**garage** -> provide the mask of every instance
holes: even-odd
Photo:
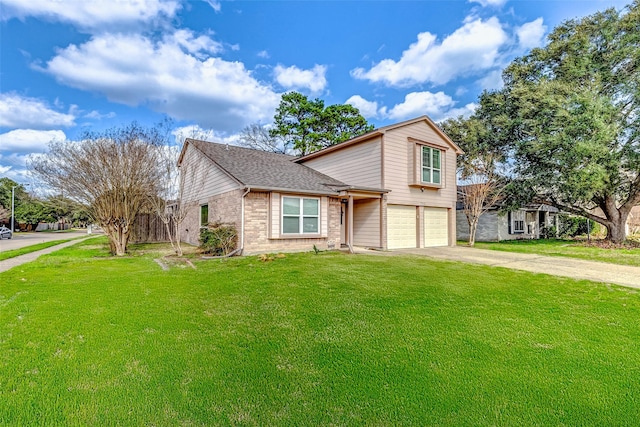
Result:
[[[424,247],[441,246],[446,246],[449,244],[448,239],[448,210],[445,208],[429,208],[425,207],[423,212],[424,224]]]
[[[416,206],[411,206],[389,205],[387,208],[387,245],[388,249],[413,248],[417,247],[416,214]]]

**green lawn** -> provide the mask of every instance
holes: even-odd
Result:
[[[9,250],[0,252],[0,261],[41,250],[44,249],[73,240],[73,239],[63,239],[52,241],[39,243],[18,249]],[[82,236],[74,239],[79,239],[83,238]]]
[[[495,242],[476,242],[475,247],[482,249],[487,249],[501,251],[538,254],[552,256],[560,256],[625,265],[640,266],[640,248],[634,247],[613,249],[603,248],[587,244],[583,241],[563,240],[542,240],[519,240]],[[459,245],[465,245],[467,242],[458,242]]]
[[[432,261],[418,257],[350,255],[339,253],[297,254],[262,262],[256,257],[193,261],[197,269],[175,261],[167,272],[161,269],[150,246],[140,247],[128,258],[107,257],[106,241],[94,239],[40,258],[35,262],[0,274],[0,425],[163,425],[413,425],[468,426],[577,425],[636,425],[640,415],[640,293],[636,290],[474,265]]]

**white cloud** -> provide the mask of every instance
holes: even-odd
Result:
[[[473,114],[476,110],[479,105],[475,103],[470,103],[460,108],[455,108],[442,112],[441,116],[433,120],[441,121],[450,118],[456,118],[460,116],[467,118]]]
[[[133,106],[142,104],[178,119],[196,121],[207,127],[223,130],[237,129],[251,122],[270,119],[280,97],[268,86],[256,80],[241,62],[233,62],[205,55],[215,49],[216,44],[205,36],[195,37],[182,31],[165,37],[156,43],[143,35],[105,34],[92,37],[88,42],[80,45],[71,45],[58,51],[56,56],[48,61],[44,70],[53,75],[60,83],[87,91],[104,93],[109,100]]]
[[[259,52],[258,51],[257,56],[261,58],[266,59],[270,58],[268,51],[264,50],[263,50]]]
[[[479,86],[484,90],[494,90],[501,89],[503,86],[502,74],[502,70],[493,70],[487,74],[478,81]]]
[[[346,100],[345,104],[348,104],[356,107],[365,118],[374,118],[379,116],[378,103],[374,101],[369,101],[365,99],[359,95],[355,95]]]
[[[180,2],[175,0],[112,0],[108,1],[76,0],[55,1],[49,0],[2,0],[1,20],[7,20],[13,17],[21,19],[32,16],[55,21],[71,23],[78,27],[94,29],[100,28],[112,30],[122,25],[129,26],[156,20],[160,16],[167,18],[172,18],[181,7]]]
[[[427,91],[423,92],[415,92],[407,94],[403,103],[397,104],[388,113],[390,119],[399,120],[426,115],[434,120],[438,120],[443,114],[443,112],[451,108],[456,103],[451,97],[442,92],[433,93]]]
[[[0,126],[4,127],[13,128],[48,129],[53,127],[68,126],[74,125],[75,115],[57,112],[48,107],[43,101],[33,98],[25,97],[12,93],[0,94]]]
[[[92,111],[82,116],[83,118],[99,120],[112,118],[116,116],[115,112],[111,112],[104,114],[102,114],[96,110],[92,110]]]
[[[295,66],[285,67],[281,65],[277,65],[274,70],[274,74],[277,82],[286,89],[308,89],[312,92],[320,92],[326,87],[327,81],[325,76],[327,67],[323,65],[315,65],[311,70],[303,70]]]
[[[504,5],[507,1],[508,0],[470,0],[471,3],[478,3],[483,7],[500,7]]]
[[[223,49],[222,43],[212,40],[210,37],[203,35],[196,37],[192,31],[181,29],[174,32],[174,33],[166,36],[165,42],[169,44],[175,44],[183,48],[187,52],[199,58],[203,58],[211,54],[221,53]]]
[[[519,45],[521,48],[526,50],[542,46],[547,28],[543,22],[543,18],[537,18],[536,20],[524,24],[516,29],[516,33]]]
[[[391,86],[408,86],[427,82],[439,85],[445,84],[459,76],[474,74],[493,68],[499,59],[499,50],[510,40],[496,16],[484,21],[480,18],[468,18],[462,27],[458,29],[439,43],[436,36],[428,32],[418,34],[418,40],[409,46],[398,61],[391,59],[384,59],[367,71],[362,68],[357,68],[351,71],[352,77],[368,80],[372,82],[382,82]]]
[[[58,140],[62,141],[66,140],[66,136],[64,132],[59,130],[47,130],[47,131],[28,129],[15,129],[0,135],[0,151],[6,151],[16,153],[25,153],[42,152],[46,151],[48,143],[53,140]]]
[[[221,2],[217,0],[205,0],[209,5],[215,12],[220,12],[221,10]]]

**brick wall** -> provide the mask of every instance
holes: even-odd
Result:
[[[239,234],[240,233],[241,201],[243,190],[235,190],[207,198],[208,208],[208,223],[218,222],[234,224]],[[200,204],[194,203],[189,206],[189,212],[182,224],[181,240],[185,242],[194,245],[199,245],[200,219]]]
[[[340,247],[340,200],[336,198],[328,198],[328,236],[321,238],[299,238],[291,239],[283,238],[273,239],[269,238],[270,216],[269,208],[270,200],[270,194],[253,192],[247,195],[245,199],[245,235],[244,254],[279,252],[310,251],[314,245],[321,250],[331,249],[330,245],[336,249]]]

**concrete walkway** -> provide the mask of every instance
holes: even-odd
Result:
[[[35,260],[42,255],[48,254],[61,249],[69,246],[74,245],[85,240],[95,237],[96,236],[92,236],[82,239],[74,240],[57,245],[37,251],[15,257],[0,261],[0,273],[8,270],[12,268]]]
[[[556,257],[479,249],[462,246],[454,247],[440,247],[413,249],[403,249],[384,252],[365,250],[357,250],[357,253],[373,253],[390,255],[409,254],[438,259],[488,265],[493,266],[566,277],[620,285],[635,288],[640,288],[640,267],[626,266],[601,262],[589,261],[565,257]]]

